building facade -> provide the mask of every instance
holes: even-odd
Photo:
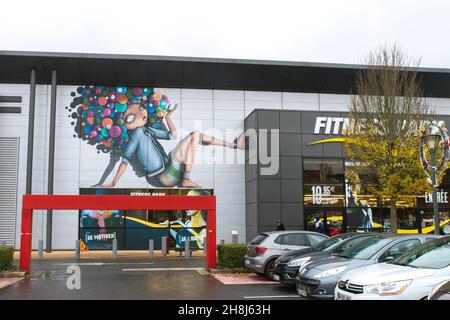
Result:
[[[231,241],[233,231],[238,231],[240,242],[251,238],[258,232],[274,229],[278,218],[289,228],[307,229],[310,217],[323,216],[336,217],[347,224],[344,174],[345,170],[344,152],[341,143],[310,143],[340,135],[334,130],[346,113],[349,94],[353,89],[354,74],[361,66],[159,57],[0,52],[0,135],[1,185],[0,238],[19,248],[21,199],[28,189],[34,194],[74,194],[101,192],[176,194],[186,194],[195,188],[217,196],[217,240]],[[112,229],[117,237],[122,226],[114,225],[111,216],[122,217],[155,229],[166,221],[183,221],[182,228],[201,233],[202,222],[192,225],[195,213],[96,213],[55,210],[52,215],[51,249],[74,249],[74,240],[84,237],[86,228],[94,228],[96,238],[108,238],[111,230],[103,232],[101,228]],[[248,154],[239,147],[239,138],[246,128],[263,129],[279,129],[280,148],[279,169],[273,176],[259,176],[260,163],[248,165]],[[428,101],[445,120],[450,113],[450,70],[422,69]],[[33,247],[37,248],[38,240],[47,240],[47,211],[36,211],[33,224]],[[194,154],[192,169],[180,163],[188,154]],[[329,172],[324,181],[316,172],[325,167]],[[317,118],[321,118],[319,133],[315,132]],[[139,244],[129,247],[124,239],[123,248],[141,248]],[[166,114],[171,111],[171,124],[167,123]],[[134,125],[140,115],[144,122]],[[170,166],[170,174],[160,175]],[[384,209],[372,205],[373,211]],[[330,117],[332,123],[330,129],[327,122]],[[331,194],[332,201],[323,194]],[[174,127],[177,135],[170,134]]]
[[[390,226],[390,212],[389,199],[381,199],[370,193],[362,186],[351,186],[346,179],[346,172],[354,164],[346,157],[342,139],[342,131],[348,119],[348,112],[325,111],[269,110],[256,109],[245,120],[245,130],[279,130],[279,150],[274,151],[279,154],[279,169],[276,175],[261,174],[262,161],[252,161],[250,154],[246,158],[246,217],[247,235],[249,239],[259,232],[273,230],[279,219],[287,228],[316,231],[316,218],[323,221],[326,234],[332,228],[338,228],[340,232],[360,230],[388,230]],[[397,204],[398,210],[397,216],[399,232],[412,233],[434,233],[431,195],[427,193],[416,197],[406,196],[400,198]],[[448,198],[450,175],[446,174],[443,179],[439,191],[438,201],[441,221],[443,225],[443,233],[450,234],[449,198]],[[433,116],[439,125],[447,125],[450,120],[450,115],[438,114]],[[439,107],[438,111],[443,112],[445,108]]]

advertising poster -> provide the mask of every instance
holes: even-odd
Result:
[[[111,250],[113,238],[118,240],[118,249],[135,250],[147,250],[149,239],[154,239],[155,249],[161,249],[161,237],[170,237],[170,248],[184,248],[186,240],[190,241],[190,248],[203,249],[206,233],[206,212],[202,210],[175,210],[171,211],[163,210],[93,210],[85,209],[80,211],[79,238],[86,246],[88,250]],[[212,190],[200,189],[135,189],[81,188],[79,194],[100,194],[104,195],[113,194],[131,195],[144,197],[155,195],[160,196],[183,195],[192,196],[213,195]]]

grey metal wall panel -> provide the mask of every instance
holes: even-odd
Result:
[[[245,172],[246,182],[252,181],[257,179],[258,178],[259,170],[259,166],[256,164],[252,164],[246,163]]]
[[[258,119],[258,129],[278,129],[280,128],[279,115],[279,111],[275,111],[271,110],[268,111],[264,110],[260,110],[262,111],[258,111],[257,115]]]
[[[258,199],[258,184],[257,180],[254,180],[247,183],[246,184],[246,202],[247,204],[252,203],[257,203]]]
[[[257,208],[258,207],[257,203],[254,203],[250,204],[246,204],[246,225],[248,226],[252,226],[256,227],[258,222],[257,211],[258,213]]]
[[[281,219],[281,207],[279,202],[275,203],[260,203],[258,207],[258,219],[259,227],[264,226],[271,226],[271,230],[275,230],[277,225],[277,220]]]
[[[280,180],[278,179],[274,180],[268,179],[259,179],[258,182],[259,187],[258,190],[258,201],[261,202],[280,202],[281,198],[280,187]]]
[[[343,156],[343,145],[342,143],[338,143],[332,142],[334,143],[324,143],[323,146],[323,156],[326,157],[339,157],[339,158]],[[326,139],[337,138],[341,136],[335,135],[328,135],[327,134]]]
[[[280,157],[280,165],[281,179],[302,179],[302,159],[301,157],[289,156],[284,156]]]
[[[323,139],[322,135],[307,134],[303,134],[301,135],[302,143],[302,155],[305,157],[322,157],[323,155],[323,144],[320,144],[312,145],[310,144],[319,140]]]
[[[285,203],[290,202],[302,203],[303,201],[303,180],[281,180],[281,202]]]
[[[0,137],[0,240],[4,240],[9,245],[14,246],[15,238],[15,219],[16,215],[17,193],[18,162],[19,156],[19,138]]]
[[[280,113],[280,132],[283,133],[301,133],[301,113],[297,111],[283,111],[281,112]]]
[[[302,133],[314,133],[316,118],[322,116],[322,112],[302,112],[301,117],[302,129]]]
[[[302,230],[303,228],[303,208],[302,204],[296,203],[283,203],[281,204],[282,214],[282,221],[284,225],[290,229],[291,228],[296,228],[301,227]]]
[[[300,156],[301,154],[301,136],[298,134],[281,133],[280,136],[280,155],[283,156]]]

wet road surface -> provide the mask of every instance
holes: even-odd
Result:
[[[33,262],[32,269],[42,271],[41,276],[19,281],[0,290],[0,300],[15,299],[104,299],[112,300],[117,299],[181,300],[210,300],[221,299],[225,300],[248,299],[268,300],[281,299],[301,299],[296,293],[294,288],[275,283],[251,284],[236,284],[226,285],[204,272],[205,258],[182,259],[155,259],[153,263],[144,260],[91,261],[82,261],[78,263],[81,273],[81,289],[68,289],[66,284],[70,274],[66,272],[69,265],[77,264],[72,261],[57,261]]]

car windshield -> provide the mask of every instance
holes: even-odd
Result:
[[[265,234],[260,234],[256,236],[250,243],[250,244],[254,245],[258,245],[262,243],[264,239],[265,239],[269,236]]]
[[[450,237],[446,237],[430,241],[416,248],[409,251],[393,261],[392,260],[392,264],[407,266],[418,268],[440,269],[446,267],[450,265]]]
[[[345,239],[349,238],[352,235],[347,235],[343,234],[345,235],[340,235],[329,238],[326,239],[312,246],[313,249],[321,251],[328,249],[329,249],[339,243]]]
[[[392,238],[376,237],[372,237],[363,241],[357,245],[349,248],[340,253],[338,256],[348,258],[360,259],[364,260],[368,260],[392,241]]]

